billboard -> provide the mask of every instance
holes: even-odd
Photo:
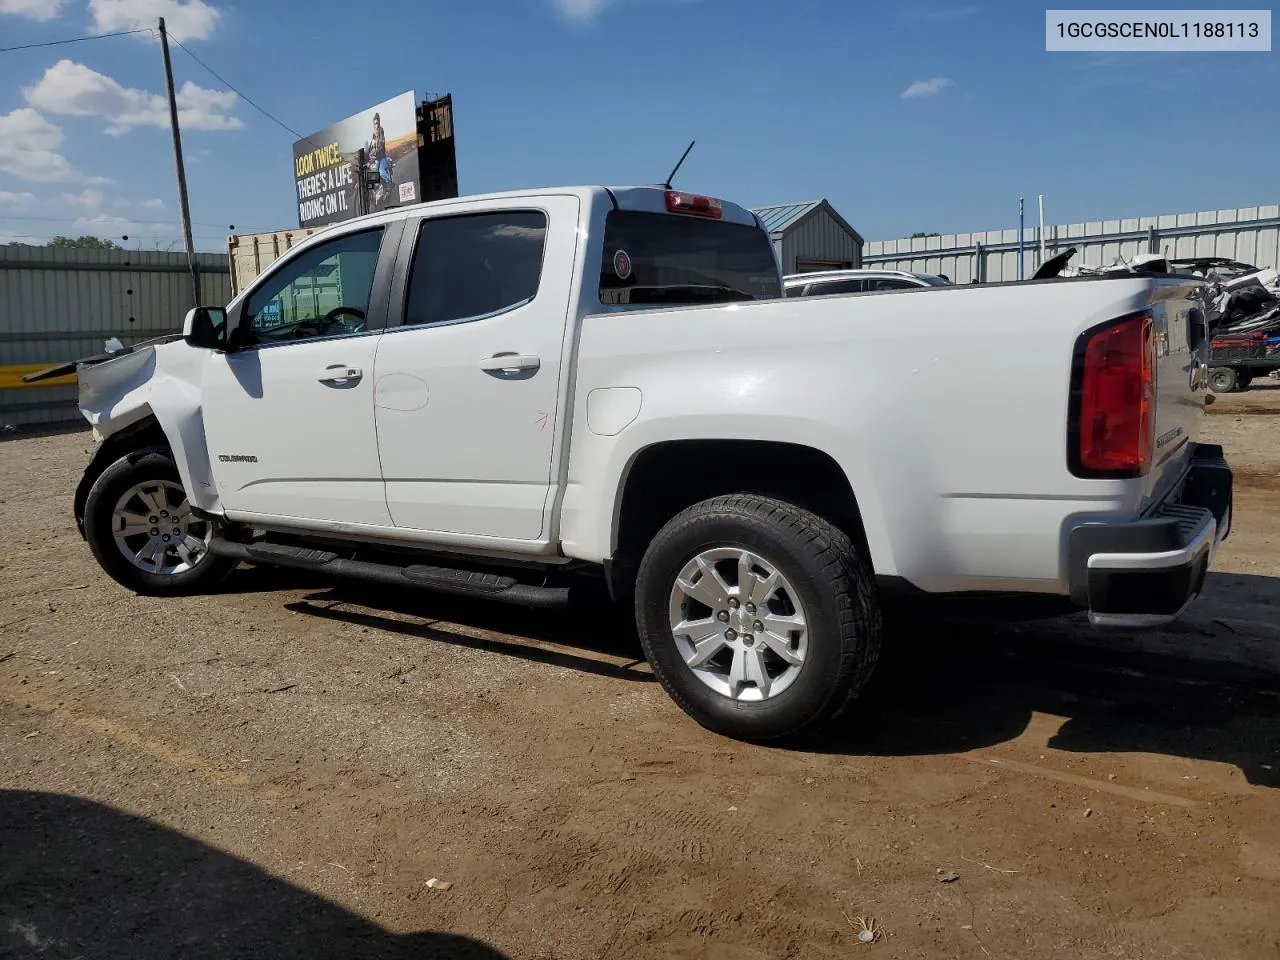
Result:
[[[318,227],[376,211],[423,200],[419,167],[418,116],[414,91],[408,91],[296,142],[293,148],[296,193],[300,228]]]

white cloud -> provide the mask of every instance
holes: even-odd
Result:
[[[69,59],[63,59],[49,68],[37,83],[23,91],[29,103],[51,113],[78,116],[98,116],[110,121],[104,132],[118,136],[139,126],[169,127],[168,101],[161,95],[123,86],[115,80]],[[243,128],[243,122],[231,113],[239,99],[235,93],[204,88],[187,81],[177,93],[180,126],[187,130],[229,130]]]
[[[62,142],[63,136],[61,129],[30,107],[16,109],[7,115],[0,115],[0,170],[30,181],[51,182],[68,180],[75,175],[69,162],[57,151]]]
[[[946,88],[954,85],[954,81],[944,77],[936,77],[928,80],[913,82],[900,96],[905,99],[912,98],[927,97],[936,95]]]
[[[89,10],[92,16],[91,29],[95,34],[151,27],[155,27],[159,17],[165,17],[167,30],[182,41],[205,40],[213,34],[221,17],[221,11],[202,0],[89,0]]]
[[[158,198],[153,198],[142,201],[140,205],[143,209],[152,210],[161,210],[165,208],[165,204],[163,200]]]
[[[60,15],[61,8],[65,0],[0,0],[0,14],[8,14],[25,17],[43,22],[54,20]]]
[[[121,215],[100,213],[96,215],[81,217],[75,220],[72,225],[75,231],[89,233],[119,242],[126,236],[135,240],[143,236],[154,238],[158,235],[177,236],[177,225],[164,222],[139,223]]]
[[[60,196],[61,201],[71,207],[94,211],[99,210],[106,202],[106,196],[99,190],[88,188],[79,193],[65,193]]]
[[[22,192],[0,191],[0,207],[6,207],[16,209],[23,209],[34,203],[36,199],[35,195],[29,192]]]
[[[607,6],[614,0],[555,0],[555,5],[561,14],[574,21],[585,22],[592,20]]]

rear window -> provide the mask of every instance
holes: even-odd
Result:
[[[767,234],[757,227],[680,215],[614,210],[607,215],[599,293],[602,304],[687,305],[777,298],[783,294],[773,250]]]

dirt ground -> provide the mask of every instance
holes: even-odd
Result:
[[[22,957],[645,958],[1050,957],[1280,957],[1280,383],[1214,402],[1206,423],[1237,469],[1236,520],[1203,598],[1179,625],[1134,636],[1101,636],[1073,620],[1002,630],[948,627],[897,642],[866,700],[820,745],[804,751],[750,747],[703,732],[668,700],[642,663],[626,614],[542,613],[388,593],[267,571],[239,570],[224,595],[161,602],[129,595],[100,573],[69,519],[70,496],[91,447],[87,433],[34,437],[0,443],[0,956]],[[874,921],[879,941],[864,945],[856,933]]]

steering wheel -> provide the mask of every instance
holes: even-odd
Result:
[[[366,316],[365,311],[358,308],[346,306],[339,306],[329,311],[319,322],[322,330],[327,329],[335,324],[338,318],[344,315],[354,317],[356,322],[349,325],[351,333],[363,332],[365,328],[365,322]]]

